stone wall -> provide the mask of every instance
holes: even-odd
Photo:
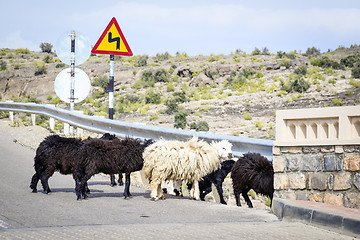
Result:
[[[332,146],[290,146],[274,146],[273,153],[274,180],[275,196],[287,199],[306,200],[319,202],[352,208],[356,208],[360,209],[360,145],[334,145]]]

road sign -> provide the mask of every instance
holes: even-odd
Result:
[[[87,74],[83,71],[81,69],[75,68],[75,74],[74,79],[75,77],[74,96],[72,100],[71,97],[70,91],[71,85],[71,75],[72,71],[71,68],[66,68],[57,75],[54,85],[55,91],[58,97],[63,101],[67,103],[70,103],[73,99],[74,103],[78,103],[84,100],[88,95],[91,87],[90,80]]]
[[[79,65],[83,63],[89,58],[90,54],[91,46],[90,42],[86,36],[81,33],[77,31],[67,31],[62,34],[58,39],[56,43],[56,53],[59,59],[64,63],[68,65],[71,65],[71,60],[75,61],[75,65]],[[73,32],[75,32],[75,54],[76,59],[73,59],[71,46],[72,37],[74,34]]]
[[[133,54],[120,28],[115,18],[116,17],[113,17],[101,36],[100,37],[91,51],[91,53],[98,54],[123,55],[124,56],[132,56]]]

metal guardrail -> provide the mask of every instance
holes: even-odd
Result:
[[[0,111],[6,111],[23,112],[36,114],[40,114],[48,116],[69,124],[92,132],[101,133],[109,133],[114,134],[119,137],[130,137],[144,139],[152,139],[157,140],[161,138],[169,140],[189,140],[192,136],[196,136],[209,142],[214,141],[227,140],[233,145],[232,150],[234,156],[240,156],[244,153],[251,152],[257,152],[263,155],[272,161],[272,153],[273,141],[260,139],[239,137],[212,133],[210,132],[203,132],[189,131],[148,125],[137,123],[131,123],[101,118],[93,116],[88,116],[64,109],[58,108],[52,106],[29,103],[0,102]]]

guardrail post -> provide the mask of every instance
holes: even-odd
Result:
[[[50,116],[49,123],[50,130],[54,131],[55,127],[55,120],[52,116],[51,118]],[[55,105],[53,104],[45,104],[48,106],[55,107]]]
[[[9,112],[9,119],[12,123],[14,120],[14,112],[10,111]],[[8,100],[6,102],[11,103],[14,101]]]
[[[12,123],[14,120],[14,114],[11,110],[9,113],[9,119]]]
[[[54,131],[55,127],[55,119],[51,117],[50,116],[49,122],[49,126],[52,131]]]
[[[36,115],[35,114],[31,114],[31,125],[34,126],[36,125]]]
[[[64,134],[65,136],[69,136],[70,134],[70,125],[68,123],[64,123],[63,128],[64,126]]]

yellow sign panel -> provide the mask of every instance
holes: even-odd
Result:
[[[104,54],[117,55],[132,56],[133,54],[120,28],[115,18],[112,18],[112,19],[103,33],[93,48],[91,52],[93,53]]]

